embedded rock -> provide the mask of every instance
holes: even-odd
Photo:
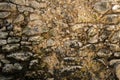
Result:
[[[96,2],[94,6],[94,9],[99,13],[104,13],[110,9],[110,5],[109,2],[105,1],[99,1],[101,2]]]
[[[0,12],[0,18],[2,18],[3,19],[8,17],[11,13],[12,12]]]
[[[12,58],[17,60],[20,61],[25,61],[29,60],[32,55],[32,53],[28,52],[15,52],[17,53],[13,53],[9,55],[7,55],[8,58]]]

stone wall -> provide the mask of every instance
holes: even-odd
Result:
[[[120,80],[120,22],[120,0],[0,0],[0,80]]]

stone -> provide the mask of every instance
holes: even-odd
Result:
[[[6,27],[4,26],[0,26],[0,32],[5,31],[6,31]]]
[[[97,43],[98,41],[98,37],[99,39],[98,35],[94,35],[96,36],[90,37],[89,38],[88,42],[91,43]]]
[[[34,9],[30,7],[23,6],[19,6],[19,4],[17,7],[19,12],[26,12],[24,11],[29,12],[34,12]]]
[[[16,23],[24,21],[24,16],[21,14],[20,13],[14,21],[14,23]]]
[[[111,31],[105,30],[104,30],[99,37],[99,41],[106,41],[109,37],[111,33]]]
[[[31,45],[31,42],[25,41],[21,41],[21,45],[25,45],[23,46],[27,45]]]
[[[14,73],[14,72],[22,70],[23,67],[18,63],[13,63],[15,64],[5,64],[3,68],[2,67],[2,72],[7,73]]]
[[[97,56],[102,57],[110,57],[112,54],[113,53],[109,50],[105,49],[101,49],[97,52]]]
[[[23,69],[23,66],[19,63],[14,63],[14,70],[19,70],[19,71]]]
[[[80,42],[76,40],[72,40],[71,42],[70,40],[70,44],[69,47],[74,48],[78,48],[83,46],[84,45]]]
[[[5,55],[1,54],[0,55],[0,60],[4,59],[5,57]]]
[[[118,24],[118,23],[120,20],[120,16],[116,14],[109,14],[105,16],[104,15],[103,19],[101,19],[102,24],[103,23],[112,24]]]
[[[111,38],[111,43],[117,43],[120,39],[120,30],[116,32],[115,32]]]
[[[19,49],[20,45],[21,44],[8,44],[3,46],[2,45],[2,50],[6,52],[14,51],[15,50]]]
[[[115,43],[119,42],[120,38],[120,30],[116,32],[115,32],[111,38],[111,40],[110,38],[111,43]]]
[[[11,2],[19,5],[26,5],[26,0],[10,0]]]
[[[36,63],[37,65],[39,61],[37,60],[34,60],[30,61],[29,67],[30,69],[34,66],[36,66]]]
[[[120,52],[115,52],[114,55],[116,57],[120,57]]]
[[[41,33],[41,28],[38,26],[36,26],[31,28],[27,27],[23,30],[23,34],[25,34],[27,36],[33,36]]]
[[[112,11],[116,13],[120,12],[120,5],[115,5],[112,7]]]
[[[115,70],[117,78],[120,80],[120,64],[118,64],[117,66],[116,64]]]
[[[29,4],[31,7],[36,8],[40,8],[40,4],[36,1],[30,1]]]
[[[47,46],[53,46],[54,44],[54,40],[50,39],[48,40],[47,41]]]
[[[110,50],[118,52],[116,51],[120,51],[120,46],[117,44],[109,44]]]
[[[120,59],[113,59],[109,61],[109,65],[112,66],[118,63],[120,63]]]
[[[6,28],[8,31],[12,31],[14,27],[11,23],[10,24],[6,26]]]
[[[7,44],[7,41],[5,40],[1,40],[0,38],[0,46]]]
[[[16,43],[20,42],[20,38],[18,37],[8,37],[7,42],[8,43]]]
[[[14,67],[13,64],[5,64],[3,68],[2,67],[2,72],[7,73],[11,72],[10,73],[12,72]]]
[[[93,36],[97,34],[98,33],[98,29],[95,27],[91,27],[88,31],[88,36]]]
[[[8,17],[11,13],[12,12],[0,12],[0,18],[3,19]]]
[[[15,11],[16,9],[16,5],[9,3],[10,4],[3,2],[1,2],[0,5],[0,10],[5,11]]]
[[[4,39],[7,38],[8,34],[7,32],[0,32],[0,38]]]
[[[1,62],[5,64],[9,64],[11,62],[9,60],[5,59],[1,59]]]
[[[37,35],[39,36],[33,36],[28,39],[28,41],[32,42],[36,41],[34,42],[38,41],[38,42],[42,39],[41,36]]]
[[[105,1],[98,1],[100,2],[96,2],[94,5],[94,9],[99,13],[103,13],[102,14],[109,10],[110,10],[110,6],[109,2]]]
[[[72,30],[75,31],[75,30],[83,28],[84,26],[80,24],[76,24],[72,26]]]
[[[76,70],[82,69],[82,66],[68,66],[70,67],[66,67],[61,70],[61,73],[65,72],[69,72],[70,70],[70,72]]]
[[[12,58],[17,60],[20,61],[28,61],[32,55],[32,53],[30,52],[15,52],[17,53],[13,53],[9,55],[7,55],[8,58]]]
[[[40,15],[36,14],[30,14],[30,20],[39,20],[40,19]]]

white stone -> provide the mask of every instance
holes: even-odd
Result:
[[[112,7],[112,11],[115,12],[120,12],[120,5],[115,5]]]

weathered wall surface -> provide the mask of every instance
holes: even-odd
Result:
[[[0,0],[0,80],[120,80],[120,22],[120,0]]]

